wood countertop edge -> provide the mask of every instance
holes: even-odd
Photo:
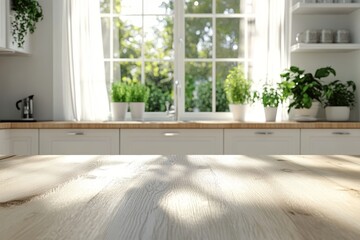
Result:
[[[0,123],[0,129],[164,129],[168,128],[173,129],[360,129],[360,122],[244,122],[222,121],[205,121],[183,122],[130,122],[132,121],[124,122],[84,122],[48,121],[50,122],[12,123]]]

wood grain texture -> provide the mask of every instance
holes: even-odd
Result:
[[[168,121],[162,122],[162,121],[124,122],[89,122],[83,121],[79,122],[53,121],[47,122],[16,123],[0,123],[0,128],[23,129],[162,129],[166,128],[179,129],[360,129],[360,122],[245,122],[223,121],[203,121],[175,122]]]
[[[89,240],[94,239],[157,239],[217,239],[222,240],[233,239],[260,240],[264,239],[285,240],[360,240],[360,158],[352,156],[174,156],[47,156],[11,157],[0,161],[0,240],[57,239]]]

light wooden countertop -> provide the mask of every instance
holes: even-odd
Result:
[[[360,129],[360,122],[245,122],[223,121],[198,121],[180,122],[164,121],[166,122],[158,121],[152,121],[136,122],[132,121],[124,122],[79,122],[53,121],[43,122],[22,123],[17,122],[11,123],[0,123],[0,128],[5,129],[9,128],[12,129],[164,129],[168,128],[175,129],[333,129]]]
[[[360,158],[351,156],[176,156],[30,156],[26,157],[16,156],[10,157],[0,156],[0,232],[1,240],[21,240],[38,239],[95,240],[127,239],[180,240],[202,239],[231,240],[235,239],[258,240],[272,239],[281,240],[360,240]]]

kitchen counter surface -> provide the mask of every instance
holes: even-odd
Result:
[[[106,239],[152,239],[156,240],[169,239],[207,239],[230,240],[234,239],[321,240],[360,240],[360,158],[351,156],[179,156],[0,156],[0,235],[2,240],[55,239],[79,240]]]
[[[182,122],[168,121],[152,121],[136,122],[132,121],[120,122],[113,122],[109,121],[101,122],[82,122],[50,121],[44,122],[33,122],[21,123],[17,122],[9,123],[0,123],[0,128],[5,129],[9,128],[14,129],[164,129],[168,128],[175,129],[332,129],[330,128],[339,129],[360,129],[360,122],[245,122],[223,121],[186,121]]]

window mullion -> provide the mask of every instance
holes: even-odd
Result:
[[[217,38],[216,31],[216,0],[212,0],[212,19],[213,31],[213,35],[212,58],[212,111],[213,113],[216,112],[216,36]]]
[[[144,14],[144,0],[142,0],[142,9],[141,13],[142,25],[142,32],[141,30],[142,36],[141,53],[141,82],[144,83],[145,83],[145,60],[144,62],[145,56],[145,37]]]
[[[110,0],[110,54],[109,58],[110,70],[110,83],[114,82],[114,61],[113,54],[114,46],[113,47],[114,40],[113,42],[114,36],[114,22],[113,11],[113,1],[115,0]]]
[[[185,84],[186,86],[185,77],[185,60],[184,62],[185,56],[185,29],[184,24],[185,20],[184,13],[184,0],[175,1],[174,18],[174,46],[175,56],[174,63],[174,81],[179,81],[181,87],[179,96],[177,96],[179,102],[178,105],[179,109],[177,109],[179,116],[183,115],[185,111]],[[174,91],[175,93],[175,88]]]

